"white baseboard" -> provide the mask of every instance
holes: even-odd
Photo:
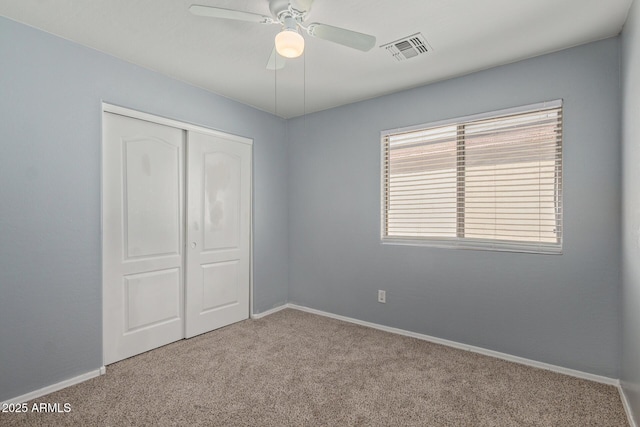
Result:
[[[620,386],[618,386],[618,391],[619,391],[622,402],[630,427],[639,427],[633,415],[629,401],[623,387],[624,383],[621,382]]]
[[[100,368],[80,375],[42,388],[16,397],[0,403],[0,404],[23,403],[28,401],[54,392],[99,376],[104,374],[106,370],[104,366]]]
[[[426,341],[497,358],[533,367],[547,370],[575,377],[618,387],[620,380],[584,372],[525,358],[470,345],[404,330],[334,314],[290,303],[286,307],[298,310],[368,327],[392,333],[415,338]]]
[[[275,313],[289,307],[289,304],[283,304],[283,305],[276,307],[261,313],[253,313],[251,316],[252,319],[259,319]]]

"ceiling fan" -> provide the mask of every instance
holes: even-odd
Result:
[[[192,14],[201,16],[250,22],[262,24],[281,24],[282,30],[275,36],[275,46],[267,64],[267,69],[279,69],[283,67],[285,62],[280,56],[286,58],[296,58],[304,52],[304,39],[300,33],[299,28],[310,36],[326,40],[365,52],[370,50],[376,44],[376,38],[373,36],[321,23],[304,24],[314,0],[269,0],[269,6],[272,16],[262,15],[238,10],[192,4],[189,9]]]

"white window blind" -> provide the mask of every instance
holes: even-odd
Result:
[[[436,245],[440,246],[547,253],[559,253],[562,249],[562,101],[555,101],[416,127],[382,132],[382,238],[384,242]]]

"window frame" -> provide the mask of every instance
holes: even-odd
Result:
[[[384,130],[380,132],[380,207],[381,211],[380,226],[380,240],[383,245],[401,245],[431,247],[451,249],[465,249],[544,254],[563,254],[564,228],[563,189],[564,113],[564,99],[556,99],[522,106],[492,111],[410,126]],[[556,194],[557,206],[559,210],[557,223],[561,225],[561,230],[558,234],[558,241],[554,243],[498,240],[461,237],[460,231],[461,225],[456,221],[456,237],[409,237],[387,236],[385,230],[387,223],[388,202],[386,196],[386,183],[385,170],[387,163],[386,138],[392,135],[455,125],[458,133],[457,144],[464,144],[464,138],[460,138],[460,128],[478,121],[493,119],[519,114],[534,113],[538,111],[559,107],[561,114],[561,131],[560,148],[557,153],[559,165],[559,174],[554,183]],[[456,168],[459,175],[464,165],[457,163]],[[458,196],[456,204],[465,203]],[[456,184],[456,191],[458,195],[459,189]]]

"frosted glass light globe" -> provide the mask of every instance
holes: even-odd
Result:
[[[296,30],[286,29],[276,35],[275,40],[276,51],[282,56],[286,58],[295,58],[300,56],[304,50],[304,39]]]

